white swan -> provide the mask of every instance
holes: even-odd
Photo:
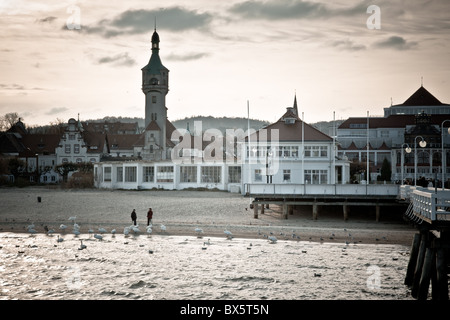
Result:
[[[82,250],[87,248],[87,246],[83,244],[82,239],[79,240],[81,241],[80,248],[78,248],[78,250]]]
[[[58,235],[57,242],[61,242],[65,240],[64,239]]]
[[[138,226],[136,225],[132,225],[131,228],[132,231],[136,234],[140,232],[140,230]]]

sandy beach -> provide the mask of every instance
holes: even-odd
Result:
[[[33,223],[37,232],[45,232],[45,226],[57,233],[71,233],[73,222],[68,218],[75,217],[82,233],[87,233],[89,229],[98,232],[98,228],[105,228],[109,233],[113,229],[122,234],[124,228],[132,224],[130,216],[132,210],[136,208],[137,222],[142,233],[146,232],[147,219],[146,214],[149,207],[153,208],[153,234],[196,236],[195,228],[202,228],[202,237],[225,237],[224,230],[229,230],[235,238],[262,238],[273,233],[278,239],[312,241],[397,244],[410,245],[416,230],[412,225],[402,219],[402,212],[382,212],[380,221],[375,222],[375,213],[368,209],[358,210],[352,209],[347,221],[343,220],[342,208],[327,207],[322,209],[317,220],[312,219],[311,207],[306,206],[300,207],[285,219],[281,219],[281,208],[273,205],[256,219],[249,206],[252,199],[233,193],[214,191],[134,191],[86,189],[80,190],[43,187],[31,187],[27,188],[1,188],[0,193],[0,232],[27,232],[27,226]],[[63,223],[69,227],[64,231],[59,228]],[[159,229],[162,224],[166,226],[166,232]]]

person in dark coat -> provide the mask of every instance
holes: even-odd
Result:
[[[153,212],[151,208],[149,208],[147,215],[147,226],[149,226],[152,221]]]
[[[137,215],[135,210],[134,208],[131,214],[131,218],[133,222],[134,225],[138,224],[136,223],[137,219]]]

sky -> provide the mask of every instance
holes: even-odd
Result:
[[[27,126],[45,125],[56,121],[79,117],[81,121],[106,117],[145,117],[144,96],[141,90],[141,68],[147,64],[151,55],[151,39],[155,26],[160,37],[160,55],[162,62],[169,70],[169,92],[166,98],[169,121],[192,116],[245,117],[273,122],[280,118],[297,97],[299,111],[306,123],[353,117],[383,116],[383,108],[402,103],[422,85],[444,103],[450,103],[450,1],[446,0],[346,0],[334,1],[296,0],[196,0],[186,1],[174,0],[156,1],[150,0],[110,1],[70,0],[0,0],[0,116],[16,111]]]

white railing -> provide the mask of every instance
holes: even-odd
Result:
[[[443,191],[436,191],[428,189],[415,189],[410,195],[410,200],[413,205],[413,211],[415,215],[421,216],[428,219],[432,221],[441,220],[449,220],[450,216],[450,191],[447,190]]]
[[[251,196],[254,195],[317,195],[339,195],[337,196],[346,195],[365,195],[388,196],[397,196],[399,192],[399,185],[391,184],[370,185],[356,184],[338,184],[334,185],[328,184],[244,184],[243,192]]]

